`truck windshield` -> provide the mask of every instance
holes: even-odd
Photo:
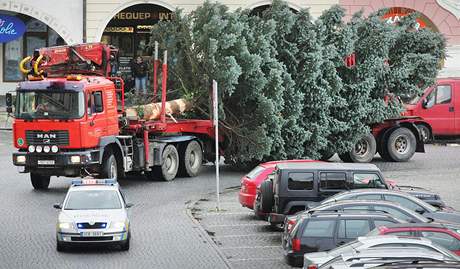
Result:
[[[65,91],[61,92],[49,91],[19,91],[17,95],[16,117],[24,119],[52,118],[63,119],[72,119],[81,118],[84,114],[85,109],[84,106],[84,96],[83,92]]]

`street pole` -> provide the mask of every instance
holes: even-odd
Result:
[[[220,211],[220,187],[219,166],[219,140],[218,129],[219,131],[218,124],[218,92],[217,83],[214,79],[212,84],[213,104],[213,116],[215,132],[215,152],[216,160],[215,158],[216,180],[216,189],[217,201],[217,205],[216,207],[217,211]]]

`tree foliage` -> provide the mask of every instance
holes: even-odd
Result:
[[[402,108],[399,102],[384,102],[384,97],[390,93],[397,95],[407,95],[420,94],[424,88],[434,83],[441,62],[445,56],[445,40],[441,35],[426,29],[414,29],[416,13],[406,17],[397,25],[388,24],[381,19],[384,9],[365,18],[359,12],[346,22],[344,10],[337,5],[327,10],[315,21],[306,9],[295,13],[283,1],[274,1],[270,8],[258,15],[254,15],[248,10],[229,11],[223,4],[207,2],[188,15],[176,10],[173,20],[159,22],[152,31],[151,41],[159,41],[161,50],[168,50],[170,74],[168,84],[170,91],[194,102],[194,109],[188,116],[209,118],[211,80],[218,81],[221,126],[226,138],[225,160],[231,164],[245,165],[264,160],[295,158],[319,158],[325,154],[333,152],[343,153],[349,151],[357,140],[369,131],[370,125],[398,115]],[[356,55],[356,65],[351,68],[345,66],[344,58],[352,54]]]

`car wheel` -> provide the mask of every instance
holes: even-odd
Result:
[[[33,188],[39,190],[43,190],[48,189],[50,181],[50,176],[42,175],[34,173],[30,173],[31,185],[32,183]]]
[[[273,185],[272,181],[268,180],[265,180],[260,186],[260,191],[261,195],[260,200],[261,198],[261,203],[260,207],[264,213],[268,213],[272,212],[272,210],[274,202]]]
[[[389,136],[386,144],[389,156],[392,161],[397,162],[403,162],[407,161],[414,155],[416,148],[416,140],[415,135],[408,129],[403,127],[394,130]]]
[[[254,203],[254,213],[257,219],[261,220],[265,220],[267,219],[265,215],[266,214],[263,214],[260,204],[260,203],[261,202],[256,200]]]
[[[128,251],[130,247],[130,241],[131,235],[130,237],[130,232],[128,232],[128,235],[126,241],[121,244],[120,246],[122,251]]]
[[[103,156],[103,160],[102,169],[100,175],[100,177],[105,178],[111,178],[118,179],[118,170],[116,159],[114,155],[113,154],[112,150],[108,149],[106,149]]]
[[[58,252],[62,252],[66,250],[66,248],[63,244],[58,241],[57,241],[56,245],[56,249]]]
[[[201,169],[203,160],[203,152],[201,146],[198,141],[194,140],[189,142],[185,148],[185,150],[181,150],[180,154],[179,171],[180,175],[191,177],[194,177],[198,175]]]
[[[177,174],[179,166],[179,157],[178,152],[175,146],[170,144],[165,147],[162,154],[163,162],[163,163],[159,168],[161,169],[154,169],[155,172],[159,173],[158,176],[165,181],[170,181],[174,180]]]

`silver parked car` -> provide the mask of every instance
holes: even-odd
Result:
[[[61,251],[69,246],[86,245],[90,244],[95,245],[99,244],[104,245],[120,245],[123,250],[128,250],[130,242],[130,224],[127,209],[133,205],[126,203],[116,180],[110,179],[80,179],[73,181],[62,204],[55,204],[54,207],[61,210],[58,217],[56,230],[57,250]]]
[[[326,269],[346,269],[351,268],[358,269],[373,268],[384,265],[390,265],[396,263],[415,263],[427,261],[436,262],[443,262],[458,261],[458,259],[452,255],[448,256],[432,250],[421,247],[381,247],[383,248],[367,249],[361,251],[343,254],[317,268]]]
[[[448,256],[456,257],[453,253],[427,239],[423,238],[388,235],[380,235],[376,236],[358,237],[356,240],[344,245],[326,252],[308,253],[304,255],[304,268],[312,268],[314,264],[318,267],[339,256],[344,254],[358,252],[367,249],[397,247],[419,247],[431,250],[442,254]]]

